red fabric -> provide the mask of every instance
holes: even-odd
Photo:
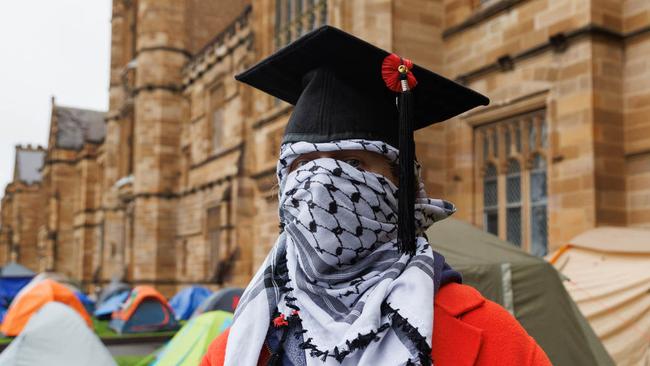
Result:
[[[210,345],[200,365],[201,366],[223,366],[225,359],[225,353],[228,335],[230,329],[228,329],[214,340]],[[270,354],[265,346],[263,348],[258,361],[258,366],[264,366],[268,361]]]
[[[469,286],[457,284],[450,284],[443,287],[434,302],[434,332],[432,348],[432,357],[436,365],[455,365],[459,366],[468,365],[521,365],[542,366],[551,365],[545,353],[527,333],[514,317],[499,305],[482,297],[478,291]]]
[[[411,70],[413,68],[413,64],[411,60],[402,58],[395,54],[391,54],[386,57],[382,63],[382,77],[387,87],[391,90],[398,93],[403,92],[400,83],[400,73],[397,68],[402,64],[408,68],[407,77],[407,81],[410,89],[413,89],[417,85],[417,81]]]
[[[285,326],[289,324],[287,320],[285,319],[285,315],[283,314],[281,314],[273,320],[273,323],[275,327],[280,327]]]
[[[513,317],[500,306],[482,297],[479,292],[469,286],[452,283],[442,287],[435,299],[434,328],[432,357],[436,366],[467,366],[471,365],[480,366],[496,365],[505,366],[550,366],[551,364],[544,352]],[[228,330],[212,342],[200,366],[223,366],[228,333]],[[258,365],[263,365],[269,356],[265,348],[261,353]]]

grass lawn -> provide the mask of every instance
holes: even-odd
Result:
[[[138,364],[143,358],[143,356],[136,356],[125,355],[121,356],[115,356],[114,358],[118,365],[121,366],[134,366]]]
[[[122,355],[124,356],[117,356],[114,358],[118,365],[119,366],[143,366],[147,365],[155,359],[152,355],[142,356]]]
[[[94,330],[99,337],[103,339],[130,338],[134,338],[154,336],[173,336],[177,332],[176,330],[172,331],[152,332],[131,334],[118,334],[108,327],[109,321],[107,320],[99,320],[92,318]],[[13,339],[13,337],[0,337],[0,345],[9,344]],[[185,321],[181,321],[181,326],[184,325]]]

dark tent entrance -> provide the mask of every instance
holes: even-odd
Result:
[[[132,290],[127,299],[119,310],[113,313],[109,326],[118,333],[136,333],[177,329],[178,325],[172,310],[167,301],[160,293],[150,286],[137,286]]]
[[[143,300],[128,321],[124,324],[124,329],[136,332],[142,332],[158,330],[160,326],[164,326],[168,322],[169,312],[165,311],[164,307],[160,305],[160,302],[152,298],[148,298]]]

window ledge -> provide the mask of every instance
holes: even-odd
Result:
[[[464,21],[443,31],[442,36],[444,40],[456,34],[464,31],[502,12],[510,9],[520,3],[527,1],[528,0],[501,0],[486,5],[485,7],[481,7]]]
[[[532,111],[538,109],[544,108],[547,104],[549,89],[544,89],[509,100],[493,103],[489,106],[461,115],[462,119],[471,126],[476,126],[492,122],[511,116]]]

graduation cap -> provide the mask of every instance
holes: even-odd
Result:
[[[384,141],[400,150],[398,236],[401,251],[413,254],[415,250],[414,189],[408,188],[415,185],[414,167],[415,151],[413,137],[413,131],[448,119],[480,105],[488,105],[489,99],[478,93],[398,56],[376,47],[339,29],[326,25],[308,33],[234,78],[295,106],[286,128],[282,143],[302,141],[317,143],[346,139],[360,139]]]

